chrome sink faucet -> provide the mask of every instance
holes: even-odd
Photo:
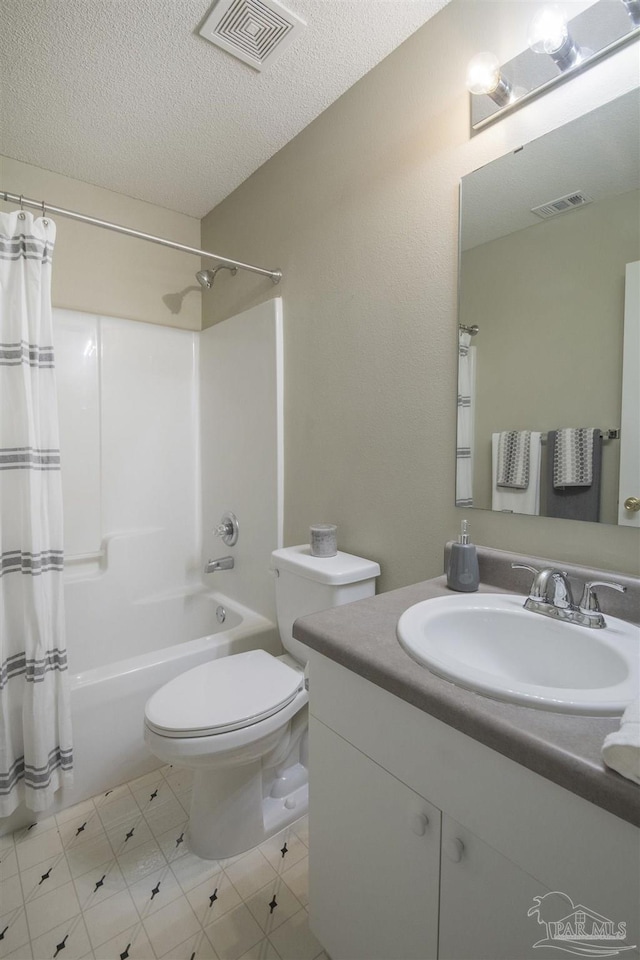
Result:
[[[228,570],[234,568],[234,558],[231,556],[227,556],[222,558],[207,561],[204,571],[206,573],[212,573],[221,570]]]
[[[602,586],[614,589],[620,592],[626,592],[626,587],[616,582],[591,581],[585,584],[580,604],[575,603],[567,572],[554,568],[544,568],[540,570],[527,564],[512,563],[512,569],[527,569],[535,575],[529,595],[524,604],[524,609],[560,620],[592,628],[606,628],[606,622],[602,614],[594,588]],[[550,595],[553,587],[553,596]]]

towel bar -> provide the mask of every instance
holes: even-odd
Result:
[[[606,440],[620,439],[620,429],[610,429],[601,431],[600,435],[601,439]],[[544,432],[541,436],[541,443],[546,445],[547,441],[547,434]]]

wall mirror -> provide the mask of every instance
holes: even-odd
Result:
[[[631,503],[640,497],[639,443],[640,390],[640,350],[638,345],[640,262],[640,113],[637,89],[487,165],[464,178],[461,185],[459,296],[459,362],[456,502],[458,506],[638,526],[640,516]]]

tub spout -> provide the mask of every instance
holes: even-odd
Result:
[[[221,570],[228,570],[234,568],[234,558],[231,556],[221,558],[207,561],[204,573],[212,573]]]

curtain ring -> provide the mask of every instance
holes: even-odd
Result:
[[[43,224],[46,228],[47,227],[49,223],[48,219],[46,218],[46,214],[45,203],[43,199],[41,206],[42,206],[42,212]]]
[[[18,218],[22,220],[24,220],[26,215],[25,215],[23,207],[23,196],[21,193],[19,201],[20,205],[20,211],[18,214]]]

